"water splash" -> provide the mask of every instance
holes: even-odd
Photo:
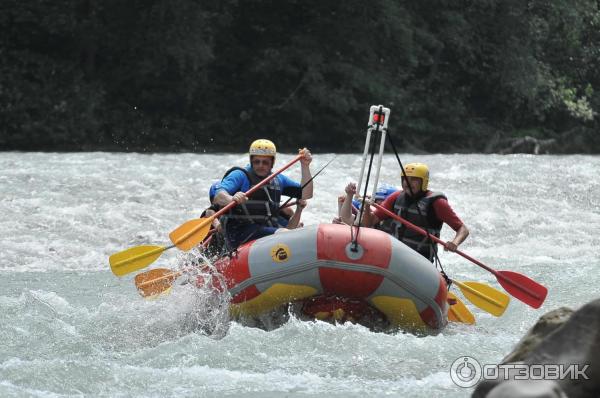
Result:
[[[188,330],[192,330],[200,332],[215,339],[222,339],[228,332],[230,324],[229,308],[231,297],[225,288],[226,284],[225,277],[218,271],[211,260],[197,247],[192,250],[178,255],[179,268],[183,273],[183,283],[180,287],[186,290],[188,299],[183,304],[187,309],[185,318],[183,322],[183,327]]]

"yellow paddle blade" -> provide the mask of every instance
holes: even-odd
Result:
[[[474,316],[461,300],[456,297],[452,292],[448,292],[448,298],[457,302],[453,305],[450,305],[448,313],[448,320],[454,322],[459,322],[468,324],[472,325],[475,324],[475,320]]]
[[[489,313],[497,317],[501,316],[505,311],[510,301],[509,296],[490,286],[489,285],[477,282],[464,282],[452,281],[458,286],[465,297],[468,300],[476,306]]]
[[[157,268],[138,274],[134,279],[136,287],[141,296],[147,298],[163,294],[167,294],[171,287],[174,280],[182,274],[179,272],[175,272],[169,269],[163,268]]]
[[[109,262],[113,273],[118,276],[122,276],[146,267],[155,261],[162,253],[167,248],[160,246],[155,246],[145,245],[127,249],[118,253],[114,254],[109,257]]]
[[[170,233],[169,236],[173,244],[183,251],[188,251],[203,241],[208,234],[214,217],[210,217],[206,218],[203,218],[191,220],[180,226]]]

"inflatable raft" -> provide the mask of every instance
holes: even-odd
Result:
[[[353,239],[358,230],[345,225],[323,224],[316,227],[298,229],[273,235],[243,245],[232,256],[221,259],[214,264],[225,278],[232,300],[230,310],[235,319],[257,318],[293,303],[307,316],[320,319],[329,318],[361,322],[361,318],[380,316],[386,321],[387,329],[426,330],[439,330],[447,324],[447,286],[444,279],[432,264],[413,250],[384,232],[375,229],[360,228],[355,246]]]

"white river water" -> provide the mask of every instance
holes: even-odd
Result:
[[[353,397],[376,396],[419,397],[464,397],[473,391],[455,386],[448,373],[453,360],[466,354],[484,363],[498,363],[543,312],[565,305],[577,307],[597,296],[599,282],[600,156],[401,155],[402,161],[425,161],[432,170],[430,188],[444,192],[472,233],[460,249],[498,270],[513,270],[527,275],[550,288],[548,298],[539,311],[513,299],[506,313],[498,319],[470,305],[478,321],[475,327],[452,323],[439,335],[422,337],[402,333],[390,334],[374,333],[360,326],[302,322],[294,319],[270,333],[232,323],[223,339],[210,338],[187,327],[186,315],[195,308],[184,287],[161,300],[145,301],[136,292],[131,275],[119,279],[109,271],[108,255],[139,244],[169,244],[168,232],[197,215],[208,204],[207,191],[211,181],[218,178],[232,165],[245,165],[246,155],[68,153],[0,153],[0,397],[169,397],[239,396],[248,397]],[[315,196],[305,211],[304,222],[309,225],[330,221],[336,210],[336,198],[349,180],[356,180],[360,164],[360,155],[340,155],[315,181]],[[455,254],[443,253],[441,258],[449,275],[458,280],[477,280],[499,287],[493,276]],[[380,181],[398,183],[398,165],[390,154],[385,159]],[[153,266],[176,267],[182,256],[170,249]],[[317,170],[335,155],[317,154],[311,169]],[[299,167],[293,167],[287,175],[299,178]],[[293,155],[280,155],[277,164],[282,165]],[[446,226],[442,237],[453,236]]]

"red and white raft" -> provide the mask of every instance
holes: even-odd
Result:
[[[248,243],[240,247],[235,255],[218,260],[215,265],[224,276],[232,299],[230,310],[234,318],[243,319],[259,317],[291,303],[300,304],[303,313],[314,318],[358,321],[363,317],[377,313],[385,319],[389,328],[439,330],[447,324],[447,284],[432,263],[399,241],[382,231],[362,227],[358,234],[357,247],[351,242],[358,229],[343,225],[331,224],[322,224],[317,227],[304,228],[277,234]]]

